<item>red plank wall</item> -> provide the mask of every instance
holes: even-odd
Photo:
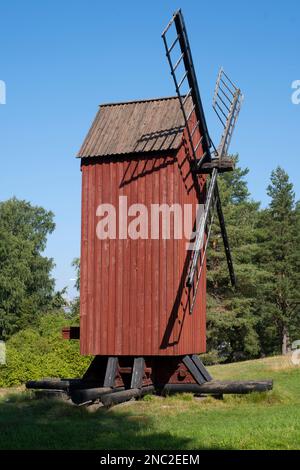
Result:
[[[80,337],[81,353],[87,355],[132,355],[136,356],[159,355],[180,355],[205,352],[206,344],[206,273],[204,268],[193,313],[190,315],[190,303],[192,296],[185,285],[186,275],[191,252],[186,250],[186,239],[162,239],[113,239],[99,240],[96,235],[96,226],[99,219],[96,215],[98,204],[109,203],[117,207],[119,196],[128,196],[128,206],[135,203],[143,203],[150,209],[151,204],[191,204],[195,205],[203,200],[205,194],[204,179],[200,180],[200,186],[192,177],[187,156],[187,145],[183,143],[176,154],[170,155],[160,154],[150,157],[145,154],[128,156],[124,158],[113,156],[105,159],[82,161],[82,234],[81,257],[81,304]]]

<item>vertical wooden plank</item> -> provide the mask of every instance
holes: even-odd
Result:
[[[101,241],[101,251],[102,255],[101,266],[101,291],[98,295],[100,294],[102,307],[101,312],[101,326],[100,331],[96,333],[99,337],[100,354],[107,355],[109,350],[108,343],[108,337],[109,333],[108,328],[108,318],[111,312],[109,310],[109,297],[110,293],[109,288],[109,276],[110,254],[110,239],[106,239]],[[111,189],[109,185],[109,162],[105,162],[101,164],[102,174],[102,204],[110,202],[110,193]]]
[[[137,388],[141,388],[143,383],[143,379],[145,366],[145,361],[143,357],[135,357],[134,360],[132,376],[131,384],[130,388],[132,389]]]
[[[145,318],[144,323],[144,342],[143,354],[148,355],[152,353],[152,336],[151,332],[152,328],[152,323],[153,289],[152,282],[151,265],[153,246],[153,242],[151,239],[151,205],[153,202],[153,179],[152,175],[146,174],[145,177],[145,203],[148,210],[148,238],[145,242],[145,274],[144,297],[144,314]],[[151,159],[146,161],[146,169],[150,168],[151,163]],[[145,334],[146,331],[149,334]]]
[[[163,234],[161,231],[160,240],[160,284],[159,288],[160,296],[160,305],[159,328],[159,344],[161,344],[165,333],[165,329],[167,314],[167,249],[167,240],[163,238]],[[160,204],[167,204],[168,184],[169,182],[167,181],[166,168],[159,170],[160,180],[159,178],[160,190]],[[161,217],[161,221],[163,221],[163,217]],[[161,224],[162,230],[163,228],[163,224]]]
[[[123,240],[119,240],[122,246],[123,254],[123,294],[122,298],[123,306],[123,319],[122,342],[122,354],[126,355],[130,354],[130,299],[130,281],[131,259],[131,244],[129,238]],[[132,185],[128,184],[123,186],[121,194],[124,196],[127,196],[129,203],[131,199],[131,186]],[[123,177],[130,172],[130,160],[125,160],[123,166],[122,173],[123,171]]]
[[[188,330],[189,315],[188,306],[188,291],[185,285],[185,278],[183,281],[184,285],[182,287],[182,304],[181,311],[178,338],[179,336],[179,342],[177,346],[177,354],[185,354],[187,349],[186,348],[186,333]],[[183,183],[182,187],[183,203],[185,204],[189,204],[189,196],[188,192],[189,184],[189,170],[190,172],[189,164],[186,157],[185,149],[182,147],[182,175]],[[181,252],[182,266],[181,271],[183,271],[185,263],[186,257],[186,250],[184,240],[181,240],[181,246],[182,254]]]
[[[179,246],[180,240],[175,240],[174,238],[173,245],[174,254],[173,271],[173,305],[177,304],[177,295],[180,288],[181,273],[179,269]],[[173,166],[174,182],[174,196],[173,196],[175,203],[179,204],[182,208],[182,217],[184,214],[184,206],[180,198],[179,188],[179,184],[181,185],[177,158]],[[174,352],[176,351],[177,347],[176,341],[178,336],[178,318],[174,319],[174,324],[173,331],[171,337],[171,341],[174,345]],[[184,219],[182,222],[182,235],[184,238]]]
[[[109,357],[107,361],[107,364],[103,387],[114,387],[117,370],[118,364],[118,358],[116,357]]]
[[[122,354],[122,344],[123,326],[124,318],[123,295],[124,283],[123,279],[124,269],[124,245],[123,241],[119,239],[119,218],[117,215],[117,222],[116,259],[116,308],[115,333],[116,337],[115,354],[118,355]],[[117,183],[116,187],[117,197],[119,200],[119,196],[123,194],[122,188],[120,186],[122,180],[123,174],[123,162],[121,161],[117,163],[118,172],[117,177]],[[119,205],[119,201],[117,201],[118,207]]]
[[[184,345],[186,322],[186,313],[185,311],[187,299],[185,284],[185,279],[182,280],[182,275],[184,268],[186,258],[187,254],[185,244],[185,240],[181,239],[179,244],[180,256],[180,272],[181,290],[180,305],[178,311],[177,331],[177,335],[176,354],[185,354],[185,349]],[[187,172],[186,169],[187,166],[185,160],[185,149],[183,145],[179,150],[178,154],[180,169],[180,193],[181,201],[180,201],[183,206],[187,203],[187,190],[186,188],[187,182],[185,181]]]
[[[88,273],[88,223],[87,219],[88,215],[88,180],[87,182],[88,174],[88,168],[84,165],[82,165],[82,192],[81,215],[81,251],[80,276],[81,280],[80,287],[80,326],[81,330],[80,341],[80,348],[81,354],[88,354],[87,333],[87,323],[88,307],[87,303],[88,299],[87,291]]]
[[[137,348],[137,259],[138,241],[129,238],[129,242],[131,247],[131,256],[130,260],[131,264],[130,269],[130,329],[128,333],[130,335],[129,342],[129,350],[131,355],[136,355]],[[136,165],[136,161],[134,161],[134,168],[132,174],[132,180],[130,184],[131,190],[130,200],[128,206],[137,202],[138,194],[137,180],[135,177]]]
[[[166,242],[166,307],[165,318],[164,331],[166,330],[172,310],[174,302],[174,293],[173,277],[174,255],[174,225],[176,221],[175,215],[171,213],[170,218],[170,238]],[[167,180],[167,203],[171,209],[174,202],[174,170],[173,166],[167,161],[167,166],[165,171]],[[169,353],[170,349],[168,348],[167,352]],[[170,339],[172,340],[172,336]]]
[[[115,321],[116,315],[116,295],[117,295],[115,282],[116,278],[116,240],[109,238],[109,270],[107,274],[109,279],[108,286],[109,297],[108,312],[108,317],[107,321],[108,327],[108,333],[107,338],[108,344],[107,348],[108,354],[115,355],[115,349],[116,323]],[[111,205],[116,208],[117,206],[117,163],[110,159],[108,166],[108,180],[107,180],[110,190],[108,197]]]
[[[95,282],[94,286],[95,292],[95,305],[93,315],[93,321],[94,349],[99,351],[100,343],[99,345],[100,337],[99,333],[101,329],[101,298],[98,293],[101,288],[101,240],[98,239],[97,234],[97,224],[99,219],[96,215],[98,205],[101,203],[101,184],[102,186],[101,176],[102,172],[99,170],[101,169],[100,165],[95,165],[95,182],[95,198],[94,205],[93,214],[92,214],[95,219],[95,255],[94,259],[95,271]]]
[[[95,346],[93,330],[94,310],[95,291],[94,280],[94,266],[95,244],[94,228],[95,226],[94,205],[95,195],[95,165],[89,165],[88,168],[88,233],[88,273],[87,286],[88,304],[87,331],[87,341],[89,350],[93,352],[95,350]]]
[[[135,354],[138,354],[138,350],[142,352],[139,354],[145,354],[145,331],[144,327],[145,323],[145,291],[145,272],[146,268],[145,261],[145,239],[139,238],[136,243],[137,251],[137,279],[136,290],[137,288],[136,297],[136,328],[137,326],[136,335],[136,350]],[[145,205],[145,176],[143,176],[144,161],[142,159],[138,161],[137,176],[138,177],[137,184],[137,203]]]
[[[160,306],[159,300],[160,298],[159,292],[161,284],[160,265],[160,239],[153,239],[151,243],[152,248],[151,257],[152,255],[151,264],[151,271],[152,279],[151,277],[152,294],[151,298],[152,308],[152,322],[150,334],[152,335],[152,355],[155,351],[159,355],[160,347],[159,328]],[[159,204],[160,200],[160,185],[159,187],[160,179],[158,170],[151,173],[153,195],[153,204]]]

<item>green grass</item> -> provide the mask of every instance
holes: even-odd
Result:
[[[201,401],[187,394],[164,398],[148,396],[138,402],[126,404],[108,410],[83,408],[52,400],[33,400],[29,393],[19,392],[12,395],[3,392],[0,396],[0,449],[7,449],[180,449],[300,449],[300,367],[293,366],[288,359],[277,357],[261,360],[210,367],[210,371],[215,379],[249,379],[274,378],[274,391],[266,393],[243,396],[225,396],[223,401],[210,398]]]

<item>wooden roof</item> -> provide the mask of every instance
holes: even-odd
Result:
[[[161,151],[177,149],[180,145],[184,126],[183,116],[180,107],[179,101],[177,97],[162,98],[100,105],[99,110],[89,131],[78,154],[79,158],[90,157],[99,157],[103,156]],[[191,102],[186,105],[187,112],[191,106]]]

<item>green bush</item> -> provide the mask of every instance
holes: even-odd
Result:
[[[222,357],[218,351],[214,349],[211,349],[210,351],[206,353],[200,354],[200,358],[204,365],[208,366],[222,363],[223,362],[227,359],[223,357]]]
[[[62,339],[61,332],[62,327],[74,324],[74,320],[68,318],[64,312],[59,311],[54,313],[50,313],[42,316],[36,328],[29,328],[19,332],[12,336],[6,343],[6,365],[0,366],[0,387],[8,387],[22,384],[29,380],[34,380],[46,377],[62,377],[66,378],[79,377],[85,372],[92,358],[81,356],[79,350],[79,341],[67,341]]]

